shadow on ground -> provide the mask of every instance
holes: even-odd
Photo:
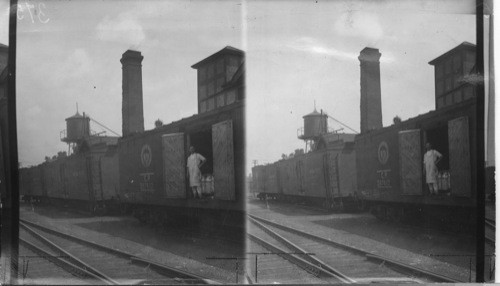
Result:
[[[355,218],[339,218],[324,220],[317,220],[313,222],[319,225],[344,231],[389,245],[423,255],[431,256],[435,259],[469,269],[471,262],[473,271],[475,264],[475,238],[474,234],[460,234],[442,231],[435,229],[385,222],[383,222],[369,215]],[[370,249],[365,250],[370,251]]]
[[[75,212],[75,210],[58,206],[43,206],[27,204],[22,204],[20,209],[30,212],[34,212],[40,215],[53,219],[61,219],[62,216],[65,219],[71,219],[86,218],[93,217],[89,214],[86,214],[82,212]]]
[[[179,256],[191,259],[229,271],[234,271],[236,268],[236,259],[229,258],[243,257],[245,251],[244,246],[243,235],[240,239],[233,237],[228,240],[229,233],[223,229],[214,230],[209,233],[197,227],[181,226],[165,226],[160,230],[156,227],[150,225],[146,225],[132,218],[128,218],[122,221],[112,222],[103,222],[81,223],[76,225],[97,232],[104,233],[138,243],[148,247],[172,253]]]

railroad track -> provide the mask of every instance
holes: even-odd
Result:
[[[55,284],[78,285],[86,284],[93,285],[103,284],[103,281],[95,278],[92,274],[77,266],[68,262],[61,257],[51,252],[24,239],[20,239],[19,252],[19,284]]]
[[[40,247],[45,246],[47,256],[60,257],[60,260],[77,267],[73,270],[78,277],[90,279],[98,284],[116,285],[117,284],[150,284],[154,283],[167,284],[218,284],[218,283],[200,276],[138,257],[126,252],[108,247],[67,234],[21,219],[20,224],[21,229],[20,234],[21,238],[31,244]],[[80,273],[82,269],[84,272]]]
[[[379,282],[386,283],[397,282],[401,283],[408,282],[419,282],[423,283],[438,282],[447,282],[456,283],[460,281],[442,275],[418,268],[396,261],[373,254],[363,250],[342,244],[292,228],[258,217],[254,215],[249,215],[250,226],[254,225],[250,230],[257,228],[273,237],[273,241],[278,241],[287,247],[288,251],[293,251],[301,253],[309,253],[315,255],[303,255],[304,259],[310,263],[315,265],[334,274],[340,278],[342,282],[353,283],[362,283]]]
[[[247,263],[247,272],[250,282],[269,284],[281,283],[290,284],[309,284],[334,283],[336,284],[344,282],[341,278],[330,272],[326,271],[304,259],[307,254],[302,253],[289,250],[283,243],[274,239],[273,237],[252,225],[249,225]]]
[[[494,246],[495,246],[495,238],[496,224],[495,220],[489,218],[485,218],[485,227],[486,225],[485,232],[485,238],[486,242]]]

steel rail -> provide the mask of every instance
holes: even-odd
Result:
[[[495,223],[496,224],[495,220],[489,218],[485,218],[485,225],[490,228],[494,233],[496,229]],[[490,236],[486,235],[485,236],[485,241],[490,244],[494,246],[495,244],[495,239]]]
[[[318,258],[313,256],[306,256],[305,260],[309,260],[313,264],[314,264],[323,269],[325,269],[334,274],[340,280],[345,283],[355,283],[356,281],[344,274],[338,270],[332,267]],[[308,252],[303,249],[294,243],[275,232],[256,220],[251,217],[252,222],[279,241],[283,243],[292,249],[300,253],[306,254]]]
[[[54,243],[45,237],[29,227],[21,221],[19,226],[22,227],[34,236],[42,241],[57,252],[61,253],[68,257],[72,262],[101,278],[106,284],[111,285],[119,285],[119,283],[113,279],[98,270],[87,263],[78,258]]]
[[[132,263],[136,263],[146,265],[150,265],[159,270],[166,273],[170,273],[178,276],[179,278],[189,280],[189,282],[197,283],[202,284],[221,284],[220,282],[210,279],[166,265],[162,264],[146,259],[139,257],[127,252],[121,250],[115,249],[90,241],[46,227],[24,219],[20,219],[20,222],[30,225],[34,227],[42,230],[59,236],[68,239],[87,245],[91,246],[100,250],[108,252],[113,254],[119,256],[130,259]]]
[[[280,256],[310,273],[316,276],[322,274],[327,277],[332,277],[339,280],[341,282],[347,282],[342,278],[333,273],[314,264],[300,257],[296,254],[287,253],[287,251],[260,238],[252,234],[247,233],[248,237],[255,242],[261,245]]]
[[[489,236],[485,235],[485,239],[487,243],[491,243],[489,244],[495,245],[495,239],[494,239]]]
[[[100,277],[91,272],[68,261],[63,258],[53,256],[52,254],[41,248],[22,238],[19,238],[20,242],[28,248],[37,253],[43,255],[45,259],[52,262],[66,271],[79,278],[91,278],[102,283],[108,284],[108,282]]]
[[[323,237],[301,231],[297,229],[285,226],[281,224],[253,215],[249,214],[249,216],[257,220],[284,230],[333,246],[338,247],[366,256],[370,255],[372,258],[376,257],[380,260],[383,260],[389,262],[397,262],[399,268],[414,273],[418,273],[426,277],[436,280],[436,282],[463,283],[462,281],[446,276],[429,271],[400,262],[395,261],[372,253],[358,248],[337,242],[328,239]]]
[[[495,222],[495,221],[492,222],[488,219],[485,220],[486,225],[493,229],[494,230],[496,229]]]

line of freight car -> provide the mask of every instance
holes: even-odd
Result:
[[[95,152],[81,153],[77,153],[70,156],[60,157],[54,160],[32,167],[20,169],[20,194],[24,202],[48,202],[55,205],[68,206],[79,209],[82,209],[91,213],[101,214],[105,213],[107,209],[117,209],[119,205],[118,168],[118,155],[115,149],[111,149],[103,153]]]
[[[331,210],[342,211],[363,210],[364,203],[357,191],[356,176],[355,153],[351,145],[350,147],[334,148],[329,148],[302,154],[267,165],[256,166],[252,168],[253,177],[252,184],[254,191],[260,199],[275,199],[281,201],[310,204]]]

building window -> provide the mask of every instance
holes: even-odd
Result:
[[[206,78],[206,67],[203,67],[198,70],[199,81],[204,81]]]
[[[454,103],[458,103],[462,101],[461,90],[457,90],[459,91],[455,91],[453,94],[453,99]]]
[[[438,64],[435,66],[436,78],[442,78],[443,76],[443,64],[441,63],[442,64]]]
[[[221,77],[217,79],[216,89],[216,93],[220,92],[222,90],[222,86],[224,83],[224,77]]]
[[[459,73],[455,73],[457,74],[454,74],[454,78],[453,82],[454,84],[453,83],[454,88],[455,88],[461,85],[461,75]]]
[[[445,61],[445,75],[447,75],[451,73],[452,73],[452,60],[453,59],[449,58]]]
[[[447,94],[446,96],[446,100],[445,104],[447,105],[451,105],[453,103],[452,100],[452,94]]]
[[[470,74],[475,64],[475,53],[473,52],[467,52],[466,55],[466,59],[464,63],[464,74]]]
[[[223,73],[224,69],[224,58],[220,58],[222,59],[217,60],[216,69],[216,74],[220,74]]]
[[[451,90],[452,88],[452,81],[451,77],[447,77],[445,80],[445,92],[447,92]]]
[[[224,94],[221,94],[217,96],[217,107],[221,107],[224,106]]]
[[[201,103],[200,101],[200,113],[202,113],[206,112],[206,101],[202,101]]]
[[[214,67],[213,63],[211,64],[209,64],[208,67],[207,75],[207,79],[209,79],[213,78],[214,74]]]
[[[210,111],[214,109],[214,98],[210,98],[208,101],[208,104],[207,111]]]
[[[453,71],[455,74],[460,73],[461,65],[461,56],[460,54],[456,54],[453,58]]]
[[[227,95],[226,104],[228,105],[234,103],[236,99],[236,91],[233,89],[228,92],[227,91]]]
[[[465,100],[469,99],[473,97],[473,87],[471,86],[467,86],[464,90],[464,100]]]
[[[208,96],[212,96],[214,93],[214,83],[213,81],[209,83],[208,86]]]
[[[436,91],[437,95],[439,95],[443,94],[443,82],[444,81],[440,80],[436,82]]]
[[[198,89],[199,97],[201,99],[205,99],[207,96],[207,92],[206,85],[200,85]]]
[[[443,97],[439,97],[437,101],[437,108],[440,108],[444,106],[444,99]]]

